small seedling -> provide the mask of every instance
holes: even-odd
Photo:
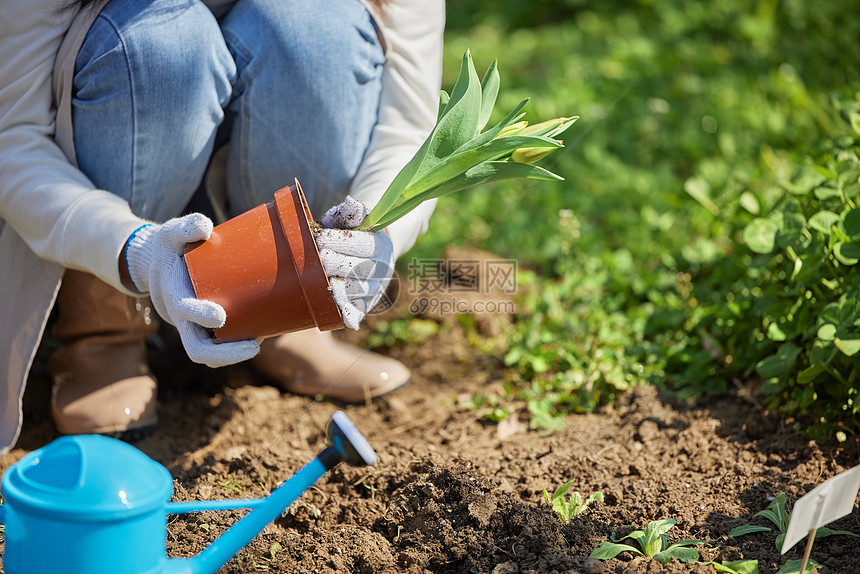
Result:
[[[375,500],[375,493],[377,492],[377,488],[374,486],[369,484],[363,483],[362,482],[362,486],[370,492],[371,500]]]
[[[475,393],[469,398],[459,402],[460,407],[470,410],[478,411],[481,417],[493,423],[498,423],[506,419],[510,416],[510,411],[505,407],[501,405],[502,397],[495,393],[486,394],[480,391]]]
[[[573,491],[566,501],[565,496],[573,481],[570,481],[557,488],[551,496],[545,488],[543,491],[543,496],[546,503],[551,505],[553,509],[564,522],[568,522],[573,518],[586,511],[591,503],[595,501],[604,502],[604,497],[602,492],[598,491],[593,493],[584,501],[578,491]]]
[[[601,560],[611,559],[623,552],[628,551],[653,559],[664,565],[669,563],[673,558],[686,563],[693,563],[699,560],[699,553],[697,548],[690,547],[707,543],[701,540],[683,540],[669,545],[667,533],[676,523],[673,518],[650,522],[644,530],[636,530],[616,541],[613,533],[611,542],[605,541],[600,543],[591,553],[589,557]],[[640,545],[641,550],[629,544],[621,544],[620,542],[628,538],[636,541]]]
[[[754,517],[764,517],[771,521],[779,531],[775,541],[776,549],[781,551],[790,519],[792,514],[786,509],[787,493],[779,492],[765,510],[756,513]],[[771,527],[751,524],[745,524],[732,529],[729,533],[730,538],[758,532],[768,532],[773,530]],[[840,530],[833,530],[825,527],[821,527],[816,530],[815,539],[822,538],[833,535],[847,535],[858,537],[858,535],[848,531]]]
[[[236,476],[232,476],[229,481],[222,481],[215,483],[221,487],[230,490],[238,494],[242,494],[244,484]]]

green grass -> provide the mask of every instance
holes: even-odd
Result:
[[[844,218],[854,203],[849,196],[837,206],[812,194],[815,186],[843,187],[854,174],[844,163],[856,155],[859,124],[851,125],[860,73],[860,20],[835,0],[812,4],[803,1],[623,2],[595,6],[578,0],[524,2],[469,0],[449,4],[443,87],[452,85],[464,50],[470,49],[480,70],[497,57],[503,80],[498,107],[506,110],[528,95],[527,119],[537,120],[571,113],[582,117],[565,135],[565,148],[544,165],[566,178],[566,182],[500,183],[441,199],[428,231],[409,256],[438,258],[447,243],[474,245],[519,261],[521,271],[517,321],[497,349],[518,373],[503,400],[527,405],[537,426],[552,426],[552,414],[591,410],[635,385],[654,382],[689,397],[764,378],[771,408],[805,421],[818,438],[856,432],[858,411],[850,391],[857,381],[846,379],[821,396],[835,379],[822,371],[802,389],[796,374],[817,364],[811,356],[821,309],[860,286],[851,265],[833,260],[832,250],[817,249],[821,264],[798,286],[784,268],[785,252],[757,253],[745,242],[744,229],[758,218],[781,218],[793,198],[806,226],[815,212],[825,208]],[[798,350],[791,365],[776,373],[760,367],[762,361],[784,352]],[[805,195],[790,192],[805,164],[817,174]],[[770,323],[783,321],[797,326],[788,339],[775,340]],[[844,353],[837,356],[838,370],[856,371],[857,359]],[[814,290],[806,317],[797,315],[799,297]],[[820,280],[841,282],[842,288],[821,293]]]

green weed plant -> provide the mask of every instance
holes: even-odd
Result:
[[[730,574],[759,574],[758,560],[734,560],[732,561],[724,561],[720,563],[711,561],[701,563],[712,566],[716,572],[726,572]],[[801,560],[796,559],[788,561],[781,566],[776,574],[800,574]],[[822,566],[817,562],[810,559],[803,574],[813,574],[816,567],[820,568]]]
[[[776,549],[781,551],[792,513],[786,507],[788,498],[786,493],[780,492],[768,506],[765,510],[756,513],[754,517],[763,517],[773,523],[779,533],[775,540]],[[751,524],[747,524],[733,528],[729,533],[730,538],[760,532],[769,532],[773,530],[771,527]],[[814,534],[816,539],[837,535],[847,535],[855,537],[860,537],[850,531],[836,530],[825,527],[819,527]]]
[[[594,501],[604,502],[604,497],[602,491],[597,491],[591,494],[584,500],[578,491],[574,491],[567,495],[569,488],[572,484],[572,480],[560,486],[551,494],[544,488],[543,495],[545,502],[551,506],[553,510],[563,522],[568,522],[575,517],[585,512]]]
[[[602,541],[591,553],[589,557],[601,560],[611,559],[623,552],[630,552],[653,559],[663,565],[668,564],[673,558],[685,563],[693,563],[699,561],[699,551],[693,546],[708,544],[703,540],[683,540],[670,545],[667,533],[677,522],[673,519],[664,519],[650,522],[644,530],[636,530],[616,541],[612,535],[613,541]],[[629,538],[639,544],[639,548],[621,542]]]

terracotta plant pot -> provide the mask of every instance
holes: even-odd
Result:
[[[223,306],[227,314],[225,326],[215,330],[215,338],[221,342],[270,337],[280,334],[315,327],[325,331],[344,327],[341,314],[332,297],[327,279],[309,223],[313,219],[298,180],[294,184],[277,191],[272,200],[215,227],[210,238],[186,252],[185,259],[197,298],[213,301]]]

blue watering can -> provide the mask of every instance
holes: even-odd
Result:
[[[3,564],[6,574],[213,574],[330,469],[342,461],[354,466],[373,465],[377,455],[343,412],[335,412],[328,426],[328,445],[319,455],[266,497],[261,499],[187,502],[169,502],[173,492],[172,478],[167,469],[127,443],[97,435],[87,435],[62,437],[22,458],[3,474],[1,492],[6,504],[0,507],[0,518],[5,526],[5,549]],[[253,509],[194,558],[168,558],[165,549],[168,515],[213,510],[230,510],[244,508]]]

